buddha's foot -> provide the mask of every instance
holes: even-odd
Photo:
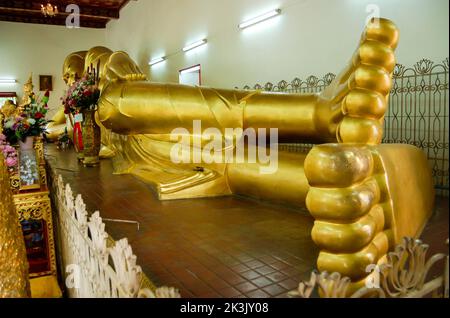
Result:
[[[382,138],[383,130],[383,121],[386,110],[392,82],[392,73],[396,64],[394,52],[398,42],[399,34],[397,27],[390,21],[385,19],[379,19],[370,21],[363,34],[359,46],[352,58],[350,64],[331,84],[320,96],[320,106],[317,112],[317,125],[323,133],[337,139],[339,143],[354,142],[372,144],[379,144]]]
[[[307,194],[306,203],[308,209],[315,220],[312,235],[313,240],[321,250],[317,264],[319,271],[338,272],[350,278],[355,284],[360,286],[388,251],[401,241],[404,236],[415,237],[419,235],[432,211],[434,194],[433,181],[426,158],[420,149],[409,145],[386,145],[372,146],[357,144],[325,144],[313,148],[305,160],[305,173],[311,187]],[[398,165],[398,158],[402,158],[402,166]]]
[[[380,204],[381,188],[377,180],[374,161],[371,151],[362,145],[362,147],[333,144],[314,147],[305,161],[305,172],[311,188],[308,193],[306,201],[307,208],[316,220],[312,232],[312,238],[321,250],[317,264],[320,271],[337,272],[349,277],[355,282],[367,276],[366,269],[369,264],[377,264],[378,259],[388,251],[388,237],[384,231],[385,223],[385,216],[382,205]]]

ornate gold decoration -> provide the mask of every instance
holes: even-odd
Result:
[[[300,283],[297,289],[287,294],[291,297],[310,298],[316,294],[320,294],[321,297],[328,298],[344,298],[348,297],[355,298],[369,297],[390,298],[416,298],[432,296],[449,298],[449,259],[448,255],[442,254],[436,254],[428,258],[426,254],[428,249],[428,245],[422,243],[422,241],[411,238],[404,238],[402,244],[397,245],[394,252],[390,252],[387,257],[387,261],[378,267],[378,271],[374,271],[374,275],[380,275],[371,282],[372,286],[365,286],[357,290],[352,290],[351,281],[350,277],[344,277],[339,273],[328,274],[327,272],[318,273],[314,271],[311,274],[310,281]],[[444,273],[436,278],[426,281],[429,275],[430,270],[433,266],[445,260],[445,266]],[[376,282],[380,286],[375,286]]]
[[[28,265],[23,237],[18,222],[18,218],[13,203],[9,185],[8,174],[5,168],[3,158],[3,154],[0,153],[0,298],[30,297],[30,289],[28,277]]]
[[[37,190],[43,191],[47,191],[47,175],[45,165],[44,150],[44,146],[43,141],[41,137],[34,137],[34,149],[36,153],[36,159],[39,172],[39,176],[40,182],[39,186],[37,186]],[[16,168],[13,173],[10,173],[10,186],[14,194],[20,193],[21,192],[30,190],[30,188],[22,186],[20,180],[20,173],[19,168],[20,166],[18,162],[17,169]],[[32,185],[31,189],[35,189],[36,187]],[[18,147],[16,151],[20,151]]]
[[[84,120],[82,125],[83,127],[83,142],[84,148],[83,152],[84,156],[83,163],[86,166],[93,166],[98,165],[100,160],[99,155],[101,147],[101,141],[100,128],[97,124],[95,120],[95,110],[87,110],[83,112],[83,116]]]
[[[18,217],[17,223],[17,227],[21,228],[21,222],[25,220],[42,220],[45,222],[47,255],[49,264],[49,269],[36,273],[30,273],[32,292],[37,294],[37,296],[51,296],[60,297],[61,293],[57,283],[57,272],[52,214],[51,205],[47,184],[47,175],[45,165],[43,140],[39,137],[35,137],[33,146],[39,172],[39,183],[35,187],[23,186],[20,181],[19,169],[17,169],[9,176],[9,184],[13,194],[13,199]]]
[[[30,274],[30,277],[36,277],[50,275],[56,276],[57,274],[55,247],[53,231],[53,225],[51,205],[48,191],[36,192],[15,194],[13,198],[19,218],[19,222],[25,220],[43,220],[46,222],[47,230],[47,240],[50,266],[50,270],[43,272]]]

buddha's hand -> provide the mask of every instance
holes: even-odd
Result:
[[[144,81],[148,78],[142,72],[132,59],[131,59],[127,53],[119,51],[112,54],[110,57],[106,66],[106,72],[105,74],[108,81]]]
[[[368,275],[366,271],[367,266],[377,263],[378,259],[386,253],[388,248],[388,239],[384,231],[385,221],[383,208],[380,202],[380,193],[383,188],[377,180],[377,170],[370,146],[361,145],[325,144],[313,148],[305,160],[305,173],[311,187],[307,195],[306,204],[309,211],[315,219],[312,235],[313,240],[321,250],[317,263],[319,271],[338,272],[349,277],[354,281],[358,281]]]
[[[382,137],[384,116],[387,108],[388,98],[392,84],[392,73],[396,64],[394,52],[398,43],[399,35],[398,29],[391,21],[384,19],[373,19],[367,26],[362,36],[359,46],[347,68],[338,76],[334,79],[330,86],[320,95],[317,111],[316,123],[321,133],[330,137],[329,139],[336,138],[339,143],[349,143],[354,142],[370,144],[380,144]]]

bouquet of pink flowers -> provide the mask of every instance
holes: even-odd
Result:
[[[7,141],[6,136],[2,134],[0,134],[0,152],[3,153],[5,163],[9,171],[13,171],[16,167],[18,162],[18,157],[16,149],[10,145]]]
[[[97,84],[97,78],[95,73],[88,73],[79,80],[69,87],[62,99],[65,109],[65,114],[74,114],[81,111],[86,110],[95,110],[98,100],[100,96],[100,91]]]

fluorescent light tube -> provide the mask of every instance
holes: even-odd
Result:
[[[149,64],[151,66],[162,62],[166,60],[166,58],[164,57],[158,57],[160,58],[156,58],[150,61]]]
[[[180,74],[184,74],[198,71],[201,69],[201,66],[199,65],[195,66],[194,66],[190,68],[185,69],[181,71],[180,70]]]
[[[206,44],[207,43],[207,39],[203,39],[203,40],[198,41],[187,46],[183,48],[183,51],[186,52],[198,47]]]
[[[281,14],[281,9],[277,9],[275,10],[274,10],[254,18],[239,24],[239,28],[242,29],[244,29],[251,26],[269,19]]]
[[[13,84],[17,82],[17,80],[13,79],[0,79],[0,84]]]

